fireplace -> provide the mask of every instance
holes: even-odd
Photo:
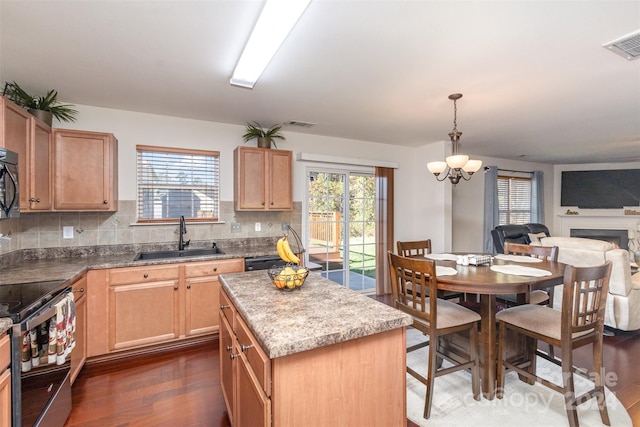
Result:
[[[614,243],[620,248],[623,249],[628,250],[628,229],[574,229],[573,227],[570,231],[570,237],[577,237],[601,240]]]

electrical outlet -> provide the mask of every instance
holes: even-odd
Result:
[[[63,226],[63,239],[73,239],[74,237],[74,227],[72,226]]]
[[[261,230],[261,223],[259,222],[255,222],[255,230],[256,232],[260,232]]]
[[[288,222],[282,222],[281,225],[281,231],[283,232],[287,232],[290,225],[290,223]]]
[[[241,224],[239,223],[231,223],[231,233],[237,233],[241,232]]]

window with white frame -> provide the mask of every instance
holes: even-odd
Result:
[[[184,216],[188,220],[217,221],[219,217],[219,197],[220,192],[219,171],[219,152],[213,151],[146,146],[137,145],[137,222],[164,222]]]
[[[498,175],[498,199],[499,225],[512,224],[525,224],[531,222],[531,177],[520,177],[514,176]]]

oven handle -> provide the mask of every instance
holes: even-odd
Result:
[[[28,331],[39,325],[43,323],[54,315],[56,311],[54,306],[65,298],[69,292],[67,291],[61,292],[43,307],[23,322],[22,332]]]

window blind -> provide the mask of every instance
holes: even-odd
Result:
[[[137,146],[137,210],[138,222],[159,222],[169,219],[177,219],[183,215],[185,219],[206,221],[219,220],[219,194],[220,190],[219,175],[219,152],[215,151],[193,150],[161,147]]]
[[[531,178],[507,176],[498,176],[498,203],[499,225],[514,224],[523,224],[531,222]]]

